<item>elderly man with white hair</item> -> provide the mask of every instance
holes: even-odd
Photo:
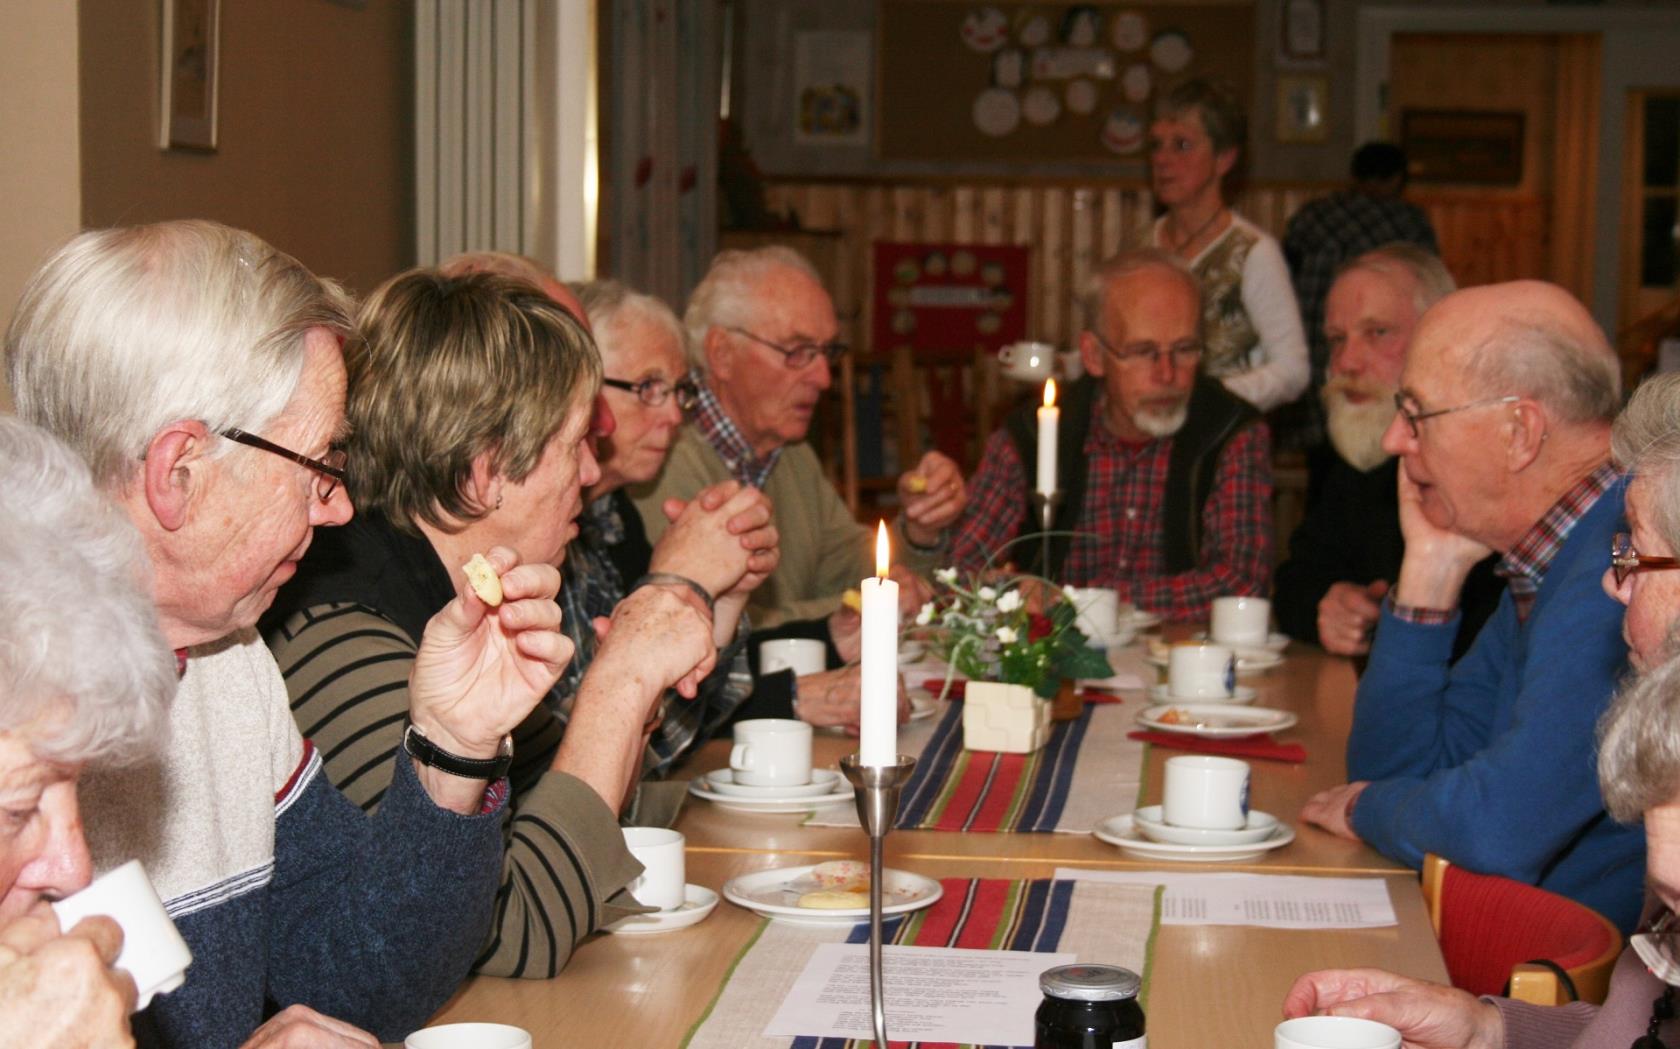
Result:
[[[140,857],[196,957],[186,985],[136,1016],[135,1033],[143,1046],[236,1046],[261,1025],[268,1001],[282,1009],[256,1036],[261,1045],[376,1045],[352,1024],[399,1039],[429,1016],[463,978],[487,927],[499,876],[508,734],[535,705],[570,654],[553,601],[559,573],[496,548],[505,601],[492,610],[457,579],[458,596],[428,624],[410,679],[409,746],[391,765],[391,784],[377,816],[368,819],[325,781],[319,759],[292,719],[283,681],[252,627],[308,547],[314,527],[342,524],[352,511],[341,481],[345,373],[339,346],[350,325],[344,294],[254,236],[209,222],[185,221],[80,234],[51,258],[27,286],[5,339],[5,365],[20,414],[62,437],[90,466],[94,479],[137,527],[154,573],[153,598],[164,636],[180,660],[181,683],[169,715],[170,741],[163,758],[120,773],[89,775],[84,789],[86,826],[96,868]]]
[[[1273,603],[1281,628],[1289,635],[1339,655],[1364,656],[1380,613],[1380,602],[1398,574],[1405,546],[1399,523],[1397,486],[1398,460],[1381,446],[1391,420],[1407,345],[1419,318],[1429,307],[1455,289],[1453,278],[1437,255],[1409,243],[1393,243],[1355,257],[1341,268],[1328,292],[1323,336],[1329,348],[1329,378],[1321,392],[1335,456],[1326,472],[1323,486],[1291,538],[1288,558],[1277,570]],[[1505,585],[1492,571],[1497,558],[1491,556],[1478,563],[1466,582],[1461,624],[1454,644],[1454,656],[1462,655],[1496,605]]]
[[[1346,762],[1353,783],[1320,793],[1303,809],[1302,818],[1415,867],[1430,852],[1465,867],[1537,885],[1593,907],[1627,931],[1640,911],[1644,834],[1610,820],[1593,778],[1595,726],[1627,665],[1621,610],[1601,586],[1608,550],[1622,522],[1625,482],[1611,461],[1611,425],[1619,406],[1619,365],[1609,343],[1586,310],[1562,288],[1538,282],[1515,282],[1455,292],[1432,307],[1417,324],[1401,375],[1401,392],[1382,446],[1401,459],[1399,501],[1405,552],[1396,583],[1386,596],[1367,670],[1358,688]],[[1450,662],[1465,579],[1490,550],[1499,552],[1508,591],[1464,658]]]
[[[132,977],[112,967],[123,933],[112,919],[94,916],[62,930],[49,902],[72,894],[90,882],[91,864],[81,825],[77,786],[84,766],[112,766],[154,754],[162,743],[166,705],[176,689],[176,662],[159,630],[147,589],[149,574],[135,529],[94,488],[85,465],[52,437],[14,417],[0,415],[0,577],[8,581],[0,590],[0,823],[0,1045],[53,1049],[131,1045],[127,1017],[136,997]]]
[[[833,303],[811,263],[794,251],[780,246],[720,253],[690,298],[684,319],[697,381],[697,401],[693,419],[680,429],[663,470],[654,482],[631,491],[651,539],[656,542],[667,526],[661,505],[669,498],[690,499],[707,486],[731,479],[763,490],[773,503],[782,559],[747,605],[755,626],[773,627],[792,620],[828,619],[829,633],[844,658],[857,656],[857,613],[841,607],[843,593],[874,572],[873,533],[854,520],[805,441],[818,402],[844,352]],[[957,465],[938,451],[929,451],[898,479],[902,507],[895,562],[929,566],[940,557],[944,530],[959,516],[965,503],[964,483]],[[914,611],[928,591],[911,576],[900,590],[901,608]]]

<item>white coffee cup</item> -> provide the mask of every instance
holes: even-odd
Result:
[[[1211,619],[1209,635],[1212,641],[1224,644],[1256,647],[1265,645],[1269,637],[1270,617],[1270,603],[1266,598],[1247,596],[1226,596],[1213,599],[1211,606]]]
[[[1331,1016],[1312,1016],[1287,1020],[1279,1024],[1274,1031],[1274,1049],[1399,1049],[1402,1043],[1401,1034],[1393,1028],[1378,1022],[1359,1018]]]
[[[1236,685],[1236,656],[1232,649],[1224,645],[1205,643],[1181,643],[1170,647],[1168,659],[1168,691],[1173,698],[1223,700],[1234,696]]]
[[[1212,830],[1232,830],[1244,828],[1248,822],[1249,767],[1246,762],[1226,757],[1186,755],[1168,759],[1164,767],[1162,818],[1166,823],[1181,827]]]
[[[734,727],[734,741],[729,760],[735,782],[750,786],[795,786],[809,784],[811,777],[812,726],[808,723],[792,719],[753,719],[739,722]]]
[[[826,670],[826,647],[822,641],[811,639],[771,639],[761,643],[759,649],[759,670],[762,675],[791,668],[797,676],[820,673]]]
[[[1119,601],[1117,592],[1111,589],[1068,587],[1066,593],[1077,612],[1076,626],[1092,641],[1102,642],[1118,634],[1119,614]]]
[[[1041,381],[1050,377],[1056,360],[1056,349],[1051,343],[1023,341],[1006,346],[999,352],[998,359],[1005,374],[1014,379],[1025,381]]]
[[[686,886],[685,837],[679,832],[668,828],[624,827],[623,834],[628,851],[643,865],[644,871],[626,887],[640,904],[668,911],[678,908],[684,903]]]
[[[532,1049],[532,1037],[527,1031],[514,1026],[492,1023],[454,1023],[427,1028],[411,1033],[404,1043],[405,1049]]]
[[[135,1009],[144,1009],[155,995],[181,987],[192,958],[191,951],[174,924],[139,861],[132,860],[98,877],[81,891],[52,904],[62,929],[68,931],[88,915],[103,915],[113,918],[123,929],[123,943],[115,965],[131,974],[139,991]]]

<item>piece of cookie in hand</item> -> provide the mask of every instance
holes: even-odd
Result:
[[[504,597],[499,575],[491,563],[480,553],[476,553],[462,568],[465,575],[474,592],[487,606],[496,607],[502,603]]]

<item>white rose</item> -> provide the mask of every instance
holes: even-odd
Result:
[[[954,567],[938,568],[933,573],[935,580],[940,583],[947,586],[954,586],[957,579],[957,571]]]
[[[1008,590],[997,599],[997,607],[1000,612],[1007,613],[1012,612],[1020,608],[1022,604],[1022,599],[1018,590]]]
[[[1016,642],[1018,637],[1017,633],[1013,628],[1006,626],[1000,626],[995,630],[995,635],[998,641],[1004,644],[1012,644]]]
[[[915,618],[916,625],[925,626],[932,622],[935,610],[935,606],[933,602],[929,601],[920,608]]]
[[[989,586],[981,586],[976,595],[980,601],[989,603],[995,601],[998,595],[996,590]]]

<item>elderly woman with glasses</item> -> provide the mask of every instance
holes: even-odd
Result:
[[[7,581],[0,589],[0,1044],[51,1048],[132,1045],[126,1018],[136,995],[131,977],[110,967],[122,942],[122,931],[108,918],[90,918],[62,931],[47,901],[67,896],[88,884],[92,868],[78,807],[78,776],[86,763],[109,765],[151,754],[162,741],[165,707],[176,688],[176,662],[159,629],[149,593],[149,575],[138,535],[119,511],[94,488],[87,466],[51,437],[14,417],[0,416],[0,577]]]
[[[1625,505],[1630,532],[1615,537],[1604,579],[1604,588],[1627,607],[1623,626],[1636,676],[1607,710],[1600,724],[1599,781],[1609,815],[1623,822],[1643,821],[1647,839],[1648,918],[1616,965],[1605,1004],[1540,1008],[1499,998],[1486,998],[1376,970],[1331,970],[1302,975],[1286,997],[1285,1013],[1292,1016],[1321,1012],[1371,1018],[1399,1028],[1407,1046],[1530,1049],[1561,1047],[1680,1047],[1674,986],[1680,985],[1680,931],[1672,916],[1680,906],[1680,646],[1674,641],[1680,630],[1680,539],[1680,375],[1652,377],[1638,389],[1615,424],[1611,441],[1617,463],[1631,475]]]
[[[587,490],[601,480],[593,442],[612,425],[599,400],[602,363],[584,326],[562,304],[529,283],[490,272],[454,276],[420,269],[394,277],[367,299],[346,347],[348,486],[359,512],[348,526],[317,536],[294,581],[283,590],[264,628],[285,675],[295,717],[319,749],[329,778],[365,809],[380,804],[384,783],[375,774],[399,747],[453,770],[404,724],[408,684],[424,623],[454,595],[463,564],[481,552],[498,568],[518,560],[562,566],[566,589],[582,585],[588,569],[566,559]],[[686,554],[642,579],[592,623],[562,623],[572,637],[589,636],[588,672],[563,678],[513,734],[512,746],[485,776],[510,778],[512,794],[495,916],[476,968],[494,975],[552,977],[582,937],[640,908],[625,889],[641,870],[624,845],[617,818],[640,781],[648,735],[658,724],[668,687],[692,698],[719,656],[713,631],[744,599],[753,547],[774,550],[774,534],[730,532],[732,519],[761,524],[769,515],[752,494],[685,508],[672,530],[686,537]]]

